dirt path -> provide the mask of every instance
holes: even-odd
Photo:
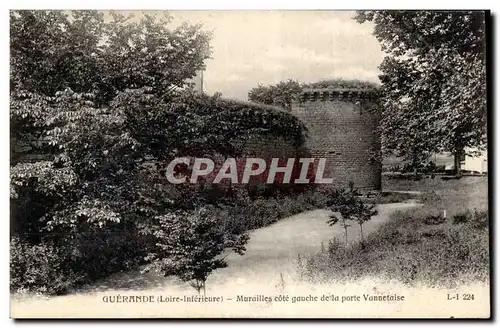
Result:
[[[210,277],[208,283],[222,283],[231,281],[243,284],[247,282],[265,284],[276,284],[283,280],[295,279],[295,275],[299,256],[303,258],[320,250],[322,246],[327,247],[332,237],[344,241],[344,233],[339,223],[332,227],[327,225],[326,222],[332,212],[325,210],[315,210],[306,212],[281,220],[274,224],[264,228],[252,231],[245,256],[232,254],[227,257],[228,263],[228,268],[219,270]],[[363,231],[366,236],[389,218],[390,214],[398,210],[407,209],[418,205],[414,203],[399,203],[397,204],[385,204],[377,206],[379,214],[363,225]],[[354,224],[349,228],[349,243],[358,242],[360,237],[360,230],[358,225]]]
[[[279,291],[285,285],[294,285],[295,275],[299,255],[303,257],[320,250],[323,243],[326,248],[332,237],[343,238],[343,231],[339,225],[331,227],[325,223],[331,212],[324,210],[312,210],[284,219],[272,225],[252,231],[245,256],[231,254],[227,257],[228,267],[217,271],[208,278],[207,285],[207,294],[216,292],[222,295],[240,290],[258,292],[265,290]],[[122,295],[152,293],[163,293],[183,295],[195,293],[192,287],[174,278],[157,277],[153,272],[145,275],[135,271],[114,275],[74,294],[49,298],[14,298],[11,303],[12,315],[48,316],[52,313],[62,313],[66,316],[77,316],[82,310],[93,308],[93,315],[101,316],[97,313],[110,315],[110,309],[105,310],[107,305],[103,307],[102,300],[103,296],[120,294]],[[365,236],[374,231],[377,227],[388,219],[391,213],[417,206],[415,203],[379,204],[378,209],[379,214],[366,223],[363,229]],[[348,230],[351,242],[359,241],[359,227],[355,224]],[[124,308],[114,308],[126,316],[133,315]],[[74,303],[74,309],[66,306]]]

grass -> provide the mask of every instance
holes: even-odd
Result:
[[[489,277],[489,232],[487,188],[487,177],[468,177],[463,179],[445,181],[438,179],[428,179],[420,181],[386,181],[383,189],[422,191],[423,206],[409,211],[394,213],[388,221],[366,239],[364,250],[358,244],[346,250],[340,241],[332,240],[327,248],[309,258],[301,268],[304,276],[313,281],[339,281],[374,276],[387,279],[395,279],[409,285],[421,283],[431,286],[443,286],[452,287],[469,281],[487,281]]]
[[[419,181],[387,179],[383,181],[383,188],[389,190],[398,190],[419,191],[423,193],[420,198],[425,206],[421,210],[441,213],[446,210],[448,216],[474,209],[483,210],[488,210],[488,178],[484,176],[476,177],[463,177],[458,180],[444,180],[436,178],[434,179],[427,178]]]
[[[378,193],[374,196],[365,198],[365,202],[373,204],[379,204],[398,203],[407,201],[418,198],[418,197],[413,194],[406,193],[392,192],[386,192],[382,191],[381,193]]]
[[[214,209],[214,214],[220,218],[223,229],[231,233],[238,234],[251,230],[267,226],[281,219],[309,210],[325,207],[327,200],[327,196],[321,192],[315,191],[307,191],[296,195],[286,195],[266,198],[262,197],[256,199],[242,198]]]

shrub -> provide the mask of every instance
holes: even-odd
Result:
[[[303,193],[298,195],[296,199],[296,203],[300,204],[304,204],[305,208],[309,209],[324,208],[326,207],[329,199],[328,191],[314,190],[316,191],[307,191]]]
[[[367,197],[364,202],[375,204],[399,203],[402,202],[416,198],[416,196],[408,193],[392,192],[382,192],[378,194],[377,194],[373,197]]]
[[[141,262],[146,255],[148,250],[151,250],[152,246],[141,243],[145,237],[131,231],[105,231],[98,233],[80,233],[71,242],[66,245],[66,249],[70,250],[71,254],[71,261],[76,273],[87,281],[91,281],[105,277],[112,273],[131,269]],[[86,263],[82,266],[78,263]]]
[[[214,211],[218,211],[218,216],[223,219],[221,223],[227,231],[236,234],[266,226],[286,217],[306,211],[325,207],[328,199],[328,195],[324,192],[314,191],[310,190],[297,195],[291,194],[278,194],[274,197],[260,197],[252,200],[244,188],[235,189],[234,198],[227,198],[219,200],[214,206]]]
[[[468,222],[470,218],[470,214],[468,213],[460,213],[462,214],[457,214],[453,216],[453,224],[460,224]]]
[[[340,213],[342,222],[341,225],[344,230],[346,249],[348,242],[348,227],[351,225],[347,222],[348,220],[356,222],[360,226],[361,236],[361,242],[364,247],[363,224],[377,214],[373,204],[365,203],[361,198],[357,196],[359,193],[354,187],[352,183],[350,183],[350,187],[346,190],[342,190],[333,192],[329,201],[331,211]],[[331,226],[337,223],[339,219],[336,214],[332,214],[327,222]]]
[[[428,216],[421,220],[421,210],[415,210],[404,213],[395,213],[388,222],[382,225],[374,232],[367,237],[365,242],[367,246],[364,250],[360,245],[353,245],[346,250],[338,240],[332,240],[327,252],[321,251],[306,260],[300,276],[312,281],[322,280],[324,281],[354,279],[366,276],[375,276],[387,279],[395,279],[410,285],[420,282],[433,286],[438,285],[442,286],[453,287],[464,281],[486,281],[489,277],[489,237],[487,229],[487,211],[462,212],[459,216],[468,217],[467,221],[459,225],[440,224],[430,226],[425,223]]]
[[[64,259],[51,244],[43,242],[37,245],[30,245],[28,242],[17,237],[12,237],[10,244],[10,252],[11,256],[10,263],[10,287],[12,291],[26,290],[30,292],[38,292],[46,294],[60,294],[68,292],[70,288],[82,280],[79,280],[73,271],[67,270]]]
[[[219,219],[210,208],[202,208],[194,213],[178,211],[157,217],[158,226],[154,234],[157,240],[158,249],[147,257],[153,262],[147,266],[146,270],[156,269],[161,274],[165,276],[174,275],[191,284],[199,293],[202,289],[205,293],[205,285],[207,277],[216,269],[228,267],[222,255],[227,248],[232,248],[234,252],[243,255],[248,238],[247,234],[235,235],[229,234],[220,228]]]
[[[489,226],[489,215],[487,210],[482,210],[482,211],[475,209],[472,216],[470,220],[470,224],[473,228],[481,230],[486,230]]]
[[[424,223],[428,225],[438,225],[443,223],[447,220],[446,219],[444,216],[438,215],[429,215],[424,218]]]

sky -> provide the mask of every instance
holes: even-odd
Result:
[[[206,62],[206,69],[203,74],[203,88],[209,95],[220,91],[224,97],[247,100],[248,91],[259,84],[275,84],[283,80],[292,79],[302,82],[313,82],[325,79],[338,78],[366,80],[372,82],[378,82],[379,67],[384,55],[376,38],[372,35],[373,25],[368,23],[360,24],[353,20],[354,12],[342,11],[170,11],[176,25],[183,21],[203,24],[203,29],[213,31],[212,48],[212,58]]]

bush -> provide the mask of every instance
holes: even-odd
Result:
[[[245,249],[245,245],[248,240],[248,235],[244,234],[238,235],[229,234],[220,228],[219,223],[220,219],[211,208],[202,208],[192,213],[179,211],[156,217],[157,226],[154,232],[158,247],[156,251],[147,256],[151,262],[144,270],[148,271],[152,269],[165,276],[175,275],[182,280],[190,283],[199,293],[203,289],[204,293],[207,278],[214,270],[227,267],[227,263],[220,257],[229,247],[238,254],[243,256]]]
[[[73,235],[69,234],[50,241],[48,236],[39,243],[34,244],[26,239],[22,239],[16,236],[11,239],[11,291],[25,290],[31,292],[47,294],[63,294],[81,285],[107,276],[112,273],[130,269],[143,262],[144,257],[151,248],[152,243],[147,241],[148,236],[142,236],[136,233],[114,231],[102,232],[83,232]]]
[[[311,191],[302,193],[297,196],[296,201],[299,204],[304,204],[307,209],[325,208],[329,200],[329,195],[327,191],[315,190],[317,191]]]
[[[237,234],[269,225],[283,218],[306,211],[325,207],[328,200],[327,193],[311,190],[297,195],[289,194],[278,194],[274,197],[251,199],[244,189],[237,189],[233,198],[228,198],[220,201],[214,205],[215,211],[218,211],[218,216],[222,218],[222,223],[227,231]]]
[[[470,224],[473,228],[483,230],[483,229],[487,229],[489,226],[489,214],[487,210],[480,211],[476,209],[475,209],[473,213],[473,215],[470,220]]]
[[[424,218],[424,223],[428,225],[438,225],[443,223],[447,220],[446,219],[444,216],[438,215],[429,215]]]
[[[27,242],[17,237],[12,237],[10,244],[10,252],[11,256],[10,263],[10,285],[11,291],[25,290],[31,292],[49,294],[60,294],[68,292],[70,288],[79,282],[74,272],[65,269],[65,262],[63,257],[56,250],[53,245],[46,243],[41,243],[37,245],[31,245]]]
[[[327,252],[322,251],[310,257],[301,271],[301,276],[312,281],[339,281],[364,277],[378,277],[398,280],[405,284],[413,285],[418,282],[433,286],[442,286],[453,287],[465,281],[487,281],[489,277],[489,250],[488,219],[487,212],[479,211],[461,213],[459,217],[467,217],[467,221],[457,225],[443,223],[430,226],[426,224],[426,216],[423,220],[419,215],[419,210],[406,213],[395,213],[390,220],[366,238],[364,249],[357,244],[345,249],[338,240],[332,240]]]
[[[462,214],[457,214],[453,216],[453,224],[460,224],[465,223],[469,221],[469,213],[460,213]]]
[[[381,192],[372,197],[367,197],[365,200],[367,203],[376,204],[398,203],[406,201],[412,199],[416,198],[416,196],[412,194],[408,193],[394,192]]]
[[[66,247],[71,253],[71,264],[77,274],[87,281],[93,281],[97,279],[103,278],[113,273],[131,269],[142,261],[145,256],[152,245],[147,245],[141,244],[141,238],[146,238],[130,231],[114,232],[113,231],[98,233],[81,233],[70,243]],[[78,263],[86,263],[82,266]]]
[[[475,209],[472,211],[468,211],[454,215],[452,221],[453,224],[463,224],[468,223],[472,227],[479,230],[488,228],[489,224],[488,212],[484,210],[482,211]]]

